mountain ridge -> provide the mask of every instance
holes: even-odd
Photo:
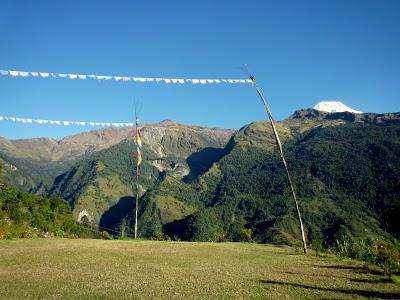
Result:
[[[296,244],[298,228],[292,211],[286,181],[269,122],[254,122],[244,126],[235,133],[210,129],[193,125],[183,126],[168,120],[157,126],[142,125],[143,157],[141,168],[139,191],[140,197],[140,232],[145,238],[167,233],[172,238],[188,240],[241,240],[241,230],[250,228],[254,241]],[[327,113],[312,109],[303,109],[295,112],[288,118],[276,124],[304,213],[309,242],[320,238],[331,242],[341,234],[347,234],[352,237],[379,236],[386,238],[399,233],[391,218],[386,221],[382,218],[383,212],[399,210],[400,206],[396,201],[396,180],[400,181],[400,168],[396,158],[400,157],[397,149],[400,143],[400,113],[375,114],[371,113],[355,114],[347,112]],[[109,228],[111,233],[124,223],[132,222],[132,214],[120,211],[128,209],[131,213],[135,192],[134,180],[135,160],[135,145],[132,137],[128,137],[119,143],[89,154],[59,176],[49,191],[66,199],[74,209],[74,215],[77,219],[83,211],[89,215],[93,223]],[[382,172],[386,177],[381,177],[381,185],[373,175]],[[361,185],[368,187],[367,197],[362,194]]]

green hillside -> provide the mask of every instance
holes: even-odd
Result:
[[[285,175],[269,122],[256,122],[243,127],[229,139],[229,132],[177,124],[171,121],[166,121],[156,126],[142,127],[144,159],[139,173],[139,235],[148,238],[159,238],[167,235],[172,239],[196,241],[254,241],[258,242],[295,245],[299,244],[299,229]],[[308,243],[331,245],[338,239],[346,238],[353,240],[375,238],[385,241],[400,237],[400,229],[396,219],[400,213],[400,113],[379,114],[326,113],[310,109],[295,112],[291,117],[277,124],[277,129],[280,134],[305,224]],[[103,227],[117,235],[121,227],[132,228],[135,197],[135,145],[130,138],[110,147],[91,154],[77,163],[55,179],[49,194],[63,197],[72,207],[75,220],[85,215],[91,223]]]
[[[399,238],[399,228],[395,215],[399,216],[400,182],[400,130],[399,115],[363,116],[356,118],[351,113],[323,114],[312,111],[303,111],[301,116],[295,115],[278,125],[303,214],[307,233],[308,242],[321,241],[330,244],[340,237],[346,236],[351,239],[372,238],[389,239],[393,236]],[[164,231],[172,237],[176,236],[189,240],[242,240],[244,230],[250,230],[251,236],[255,241],[291,244],[297,244],[299,235],[297,223],[283,168],[279,157],[275,150],[274,140],[268,123],[254,123],[241,129],[231,140],[226,148],[227,155],[214,164],[212,168],[191,184],[192,190],[198,191],[196,197],[204,204],[194,214],[164,226]],[[182,196],[176,195],[181,201],[185,201]],[[304,127],[299,126],[303,121]]]
[[[132,196],[136,194],[135,178],[136,166],[136,146],[131,138],[118,144],[92,154],[90,157],[81,161],[68,171],[56,178],[49,194],[60,196],[67,200],[73,209],[73,213],[76,219],[84,213],[93,224],[106,228],[111,232],[123,221],[117,218],[131,218],[133,200]],[[171,121],[164,121],[158,126],[147,126],[141,129],[144,146],[142,150],[143,162],[140,167],[140,178],[139,193],[141,197],[148,190],[152,190],[154,186],[168,174],[177,180],[189,181],[205,171],[207,164],[211,164],[216,156],[220,157],[220,153],[230,136],[230,131],[180,125]],[[170,198],[168,205],[162,200],[156,198],[155,203],[169,209],[168,218],[162,221],[171,221],[179,217],[169,206],[180,206],[179,211],[186,215],[195,211],[195,207],[181,203],[175,199]],[[205,159],[208,163],[203,164]],[[154,213],[147,213],[148,216]]]
[[[5,185],[0,185],[0,240],[11,238],[17,238],[48,237],[55,236],[62,237],[66,236],[71,237],[95,237],[99,235],[89,228],[77,223],[72,216],[71,211],[68,205],[63,199],[57,198],[36,196],[29,193],[19,192]]]

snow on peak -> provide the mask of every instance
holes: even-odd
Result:
[[[341,112],[362,113],[363,112],[359,111],[358,111],[351,108],[339,101],[321,101],[313,107],[313,108],[317,110],[326,112],[330,113]]]

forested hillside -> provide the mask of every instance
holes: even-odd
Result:
[[[77,222],[73,217],[69,205],[63,199],[57,198],[36,196],[29,193],[19,192],[10,187],[2,185],[0,188],[0,239],[13,238],[52,237],[50,236],[63,237],[99,237],[99,233],[91,228]]]
[[[399,114],[355,116],[349,113],[327,114],[311,110],[298,112],[292,117],[279,124],[278,129],[284,142],[284,148],[299,199],[309,242],[320,240],[329,243],[342,236],[357,238],[377,237],[388,240],[392,236],[399,237],[399,227],[395,217],[400,215],[400,123]],[[300,235],[283,167],[276,151],[269,123],[254,123],[243,128],[231,139],[225,150],[228,154],[214,164],[212,168],[189,185],[178,183],[167,178],[144,197],[142,205],[150,207],[143,210],[143,234],[148,234],[148,210],[154,216],[151,220],[155,229],[162,227],[165,233],[172,237],[190,240],[241,240],[250,238],[260,242],[296,244]],[[198,210],[189,216],[181,213],[180,220],[171,221],[156,217],[165,214],[162,198],[166,202],[178,201]],[[179,192],[174,192],[177,188],[172,186],[180,186]]]
[[[296,245],[299,241],[299,228],[284,171],[270,126],[269,122],[256,122],[243,127],[232,136],[234,132],[176,124],[170,120],[158,124],[141,128],[143,140],[143,161],[140,167],[139,182],[139,234],[146,238],[165,238],[200,241],[252,241]],[[400,229],[396,219],[400,214],[400,113],[382,114],[327,113],[308,109],[295,112],[291,117],[277,124],[305,224],[308,243],[332,243],[341,236],[351,239],[378,238],[386,240],[400,237]],[[48,193],[65,199],[72,209],[74,218],[79,219],[85,216],[92,225],[100,225],[114,235],[129,234],[133,224],[136,167],[134,139],[126,139],[121,142],[81,158],[63,173],[56,177]]]

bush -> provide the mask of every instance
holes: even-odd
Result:
[[[394,247],[382,245],[378,247],[375,263],[378,266],[385,272],[385,274],[389,276],[397,272],[400,272],[400,255],[398,250],[394,248]]]
[[[311,248],[315,250],[316,254],[316,256],[325,256],[323,255],[324,249],[324,244],[323,240],[319,239],[315,239],[317,240],[313,240],[311,247]]]
[[[366,240],[352,241],[346,238],[342,238],[336,241],[336,248],[334,250],[339,258],[351,258],[363,261],[377,266],[382,269],[385,274],[389,276],[395,273],[400,272],[400,253],[398,249],[394,246],[390,245],[381,245],[377,244],[377,240],[368,239]]]
[[[169,241],[172,239],[169,236],[165,234],[161,231],[157,231],[152,237],[151,239],[153,240],[160,241]]]
[[[63,238],[65,234],[63,230],[61,229],[57,229],[54,234],[56,236],[54,237]]]
[[[8,235],[8,228],[5,227],[7,226],[0,226],[0,240],[6,239],[6,238]]]
[[[252,236],[253,232],[254,231],[250,228],[243,228],[241,231],[241,235],[242,241],[247,242],[253,242]]]
[[[101,239],[107,240],[111,240],[112,238],[112,236],[106,231],[101,231],[100,235]]]

